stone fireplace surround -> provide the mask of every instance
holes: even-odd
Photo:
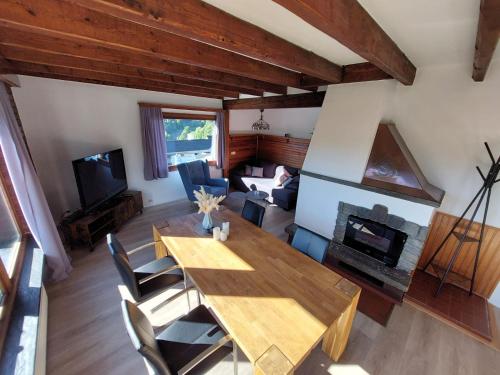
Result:
[[[428,227],[419,225],[413,222],[407,221],[402,217],[387,213],[389,209],[385,206],[377,204],[371,209],[347,203],[340,201],[338,207],[338,212],[332,241],[330,246],[330,250],[335,258],[375,278],[404,292],[408,290],[413,272],[416,268],[420,256],[428,233]],[[342,244],[349,215],[353,215],[361,218],[375,221],[406,233],[408,237],[400,257],[397,265],[393,268],[387,267],[384,263],[356,250]]]

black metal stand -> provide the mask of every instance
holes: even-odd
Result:
[[[424,267],[424,272],[428,268],[449,238],[453,235],[459,240],[451,259],[442,277],[438,288],[435,293],[436,297],[441,290],[451,269],[453,266],[465,242],[478,242],[472,277],[470,281],[469,295],[472,295],[479,257],[480,253],[491,194],[492,189],[494,184],[500,181],[497,177],[500,171],[500,155],[496,161],[487,142],[484,142],[485,146],[492,162],[490,169],[486,177],[478,166],[476,168],[484,183],[461,216],[455,223],[452,228],[438,247]],[[486,201],[483,218],[481,225],[479,239],[471,238],[468,234],[471,228],[477,213],[483,201],[486,195]],[[473,206],[476,201],[476,205],[472,215],[467,224],[463,233],[455,232],[455,230],[462,221],[467,213]]]

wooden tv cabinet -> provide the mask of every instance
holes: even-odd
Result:
[[[126,191],[109,202],[102,208],[88,214],[76,213],[70,218],[63,220],[62,225],[66,240],[72,249],[79,246],[88,246],[91,252],[94,250],[95,244],[109,233],[118,231],[124,223],[139,213],[143,213],[143,203],[141,191]]]

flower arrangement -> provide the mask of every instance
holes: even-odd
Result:
[[[218,210],[220,208],[219,203],[225,199],[225,196],[216,197],[211,194],[206,193],[203,186],[200,191],[194,190],[193,192],[197,200],[197,201],[193,202],[199,207],[198,213],[206,213],[204,214],[210,213],[214,209]]]
[[[216,209],[217,210],[220,208],[219,203],[225,199],[225,196],[216,197],[211,194],[206,193],[203,187],[201,187],[200,191],[194,190],[193,192],[197,200],[194,202],[199,208],[198,213],[204,213],[205,215],[204,219],[202,224],[204,229],[208,230],[212,228],[213,224],[212,219],[210,214],[212,210]]]

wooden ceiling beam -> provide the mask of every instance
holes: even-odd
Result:
[[[2,0],[0,4],[0,24],[5,27],[59,37],[77,41],[86,41],[96,45],[164,58],[169,60],[247,77],[286,86],[300,87],[300,74],[289,70],[190,39],[185,38],[153,28],[127,21],[61,0]]]
[[[83,58],[52,53],[34,50],[17,46],[11,46],[0,44],[0,55],[13,62],[25,62],[50,66],[55,66],[79,69],[97,72],[114,74],[129,77],[154,81],[158,81],[158,83],[169,83],[184,86],[188,89],[195,87],[206,88],[219,91],[222,96],[234,97],[238,97],[239,90],[231,86],[228,86],[180,77],[176,77],[156,72],[125,65],[91,60]],[[255,92],[259,95],[263,92]]]
[[[185,86],[148,80],[122,76],[114,74],[81,70],[82,69],[69,68],[50,66],[21,62],[14,62],[10,61],[10,66],[5,66],[0,63],[0,68],[5,73],[46,77],[50,76],[63,77],[65,80],[86,81],[114,83],[118,86],[140,88],[146,89],[154,91],[178,93],[186,95],[204,96],[214,98],[224,98],[220,91],[212,90],[204,88],[193,87],[189,88]]]
[[[259,27],[238,18],[218,8],[200,0],[165,0],[161,1],[153,0],[70,0],[81,6],[164,31],[217,46],[221,48],[244,55],[331,82],[340,82],[342,74],[342,68],[326,59],[289,42]]]
[[[255,98],[232,100],[223,100],[223,109],[228,110],[255,109],[291,108],[321,107],[326,93],[327,92],[321,91],[319,92],[278,96],[271,96],[260,98]]]
[[[280,94],[286,94],[287,87],[227,73],[207,69],[185,64],[173,62],[165,59],[128,51],[116,50],[100,46],[96,46],[86,42],[77,42],[56,37],[21,31],[0,26],[0,43],[7,45],[20,46],[36,50],[48,52],[55,52],[66,55],[137,67],[181,77],[196,79],[208,82],[224,84],[237,87],[240,92],[252,95],[265,91]]]
[[[477,32],[472,77],[474,81],[483,81],[498,43],[500,34],[500,0],[481,0]]]
[[[108,86],[128,88],[133,89],[137,89],[149,91],[160,92],[191,96],[209,98],[218,99],[222,98],[218,96],[213,96],[204,94],[200,94],[195,92],[187,92],[179,90],[172,90],[146,86],[147,85],[138,85],[122,83],[119,83],[111,81],[94,80],[94,79],[79,78],[62,75],[47,73],[37,73],[29,71],[17,73],[16,74],[35,77],[77,82]],[[0,67],[0,72],[3,74],[15,74],[8,69]]]
[[[347,65],[343,67],[343,76],[342,83],[348,83],[361,82],[381,80],[394,78],[376,66],[370,63],[359,63],[355,64]]]
[[[163,118],[166,119],[179,119],[200,120],[216,120],[216,115],[206,114],[198,114],[186,113],[166,112],[162,112]]]
[[[343,74],[341,83],[339,84],[346,83],[362,82],[389,79],[392,79],[392,77],[371,63],[359,63],[357,64],[352,64],[343,66]],[[310,88],[332,84],[309,76],[302,76],[302,86],[305,88]]]
[[[329,35],[351,50],[375,65],[388,74],[406,85],[411,85],[415,79],[416,68],[396,44],[357,1],[351,0],[273,0],[318,29]]]
[[[202,107],[176,104],[166,103],[144,102],[138,102],[138,105],[142,107],[147,107],[167,109],[188,110],[192,111],[213,112],[218,112],[222,111],[222,108],[208,107]]]

